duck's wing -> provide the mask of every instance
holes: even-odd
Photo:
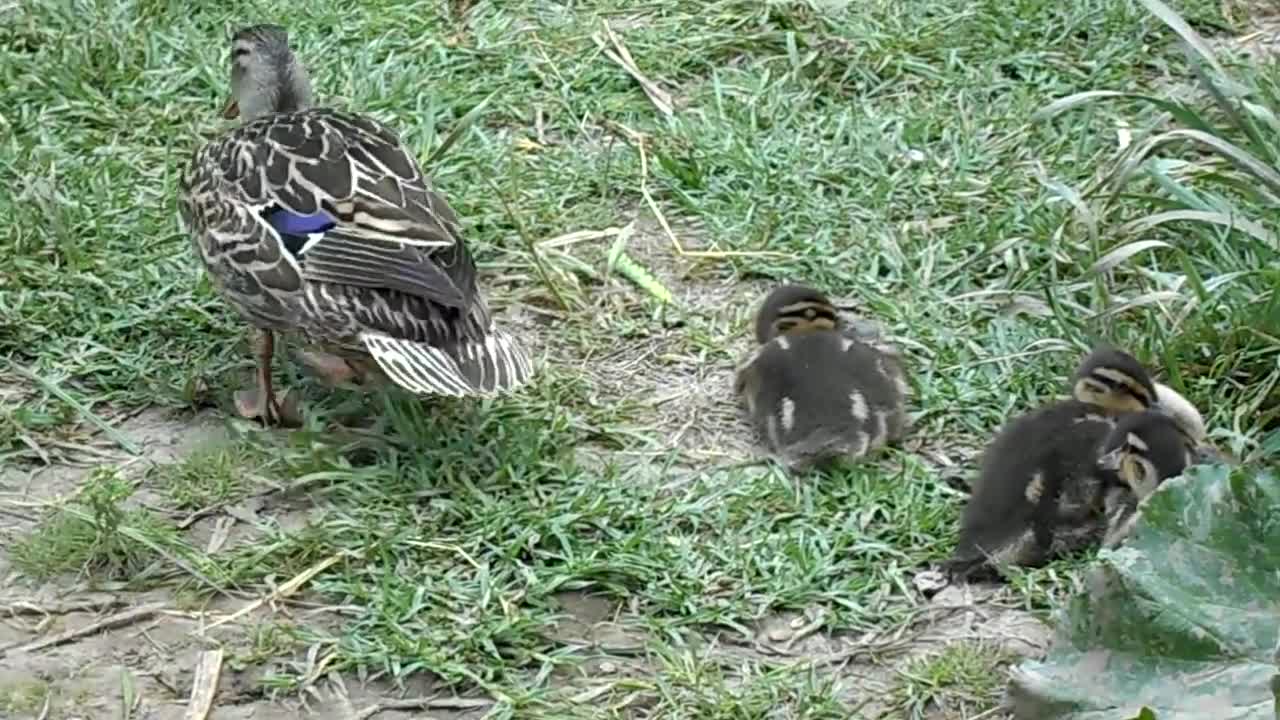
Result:
[[[418,165],[392,130],[369,118],[328,108],[265,117],[244,125],[229,136],[218,156],[222,192],[234,195],[240,205],[253,208],[286,253],[294,259],[305,281],[400,291],[452,307],[468,307],[475,293],[475,268],[463,244],[456,215],[439,193],[433,191]]]

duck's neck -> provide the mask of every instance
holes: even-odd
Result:
[[[248,89],[239,96],[239,111],[243,122],[249,122],[266,115],[293,112],[309,108],[312,104],[312,94],[310,82],[305,69],[294,61],[281,61],[267,74],[257,78],[256,85],[252,79],[248,81]]]
[[[312,103],[310,83],[305,70],[295,62],[291,62],[282,68],[279,89],[275,99],[273,110],[280,113],[297,111],[309,108]]]

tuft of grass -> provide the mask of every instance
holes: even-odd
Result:
[[[230,501],[244,494],[249,485],[255,466],[246,450],[240,446],[233,445],[224,447],[207,448],[194,452],[177,462],[156,468],[149,479],[163,491],[175,508],[192,510],[199,509]]]
[[[137,581],[142,574],[169,551],[182,548],[184,544],[174,526],[148,510],[126,507],[125,503],[134,492],[135,486],[110,468],[97,470],[88,477],[74,499],[50,510],[33,531],[15,540],[8,549],[16,568],[33,578],[46,579],[70,572],[82,573],[98,579]]]
[[[1280,228],[1273,209],[1280,200],[1280,88],[1277,59],[1222,58],[1180,14],[1160,0],[1141,0],[1141,4],[1166,26],[1163,41],[1180,45],[1192,70],[1190,98],[1145,92],[1127,93],[1093,89],[1057,99],[1037,112],[1045,120],[1097,102],[1122,103],[1128,112],[1156,111],[1160,114],[1101,167],[1085,193],[1088,211],[1112,230],[1110,247],[1094,242],[1095,257],[1086,275],[1099,317],[1132,345],[1167,363],[1170,384],[1208,411],[1211,439],[1227,443],[1238,457],[1256,453],[1268,432],[1280,431]]]
[[[671,649],[658,654],[659,665],[652,693],[658,700],[653,717],[694,717],[703,720],[736,720],[742,718],[790,717],[811,720],[833,720],[849,718],[849,707],[833,677],[804,667],[761,668],[741,665],[727,658],[715,658],[697,651]]]
[[[912,720],[936,717],[935,712],[941,711],[945,717],[976,717],[996,706],[1004,689],[1004,667],[1014,659],[1001,649],[983,643],[968,641],[955,641],[948,644],[937,653],[913,659],[897,670],[899,685],[895,692],[905,719]]]
[[[0,687],[0,710],[13,713],[34,713],[39,710],[52,690],[47,682],[34,680],[17,682]]]

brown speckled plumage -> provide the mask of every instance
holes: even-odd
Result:
[[[496,327],[476,283],[476,268],[461,236],[457,217],[392,130],[372,118],[334,109],[310,107],[306,75],[293,57],[284,31],[271,25],[242,29],[232,40],[233,89],[240,108],[261,107],[264,111],[197,150],[181,179],[179,209],[197,252],[219,292],[253,326],[265,332],[296,331],[308,341],[347,358],[373,358],[392,380],[414,392],[465,395],[509,390],[525,383],[533,371],[529,359],[513,338]],[[331,226],[318,232],[296,231],[273,222],[284,212],[331,221]]]

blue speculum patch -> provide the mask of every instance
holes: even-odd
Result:
[[[281,235],[304,235],[324,232],[334,227],[336,223],[332,216],[323,211],[313,214],[305,215],[296,213],[283,209],[276,209],[266,213],[266,219]]]

